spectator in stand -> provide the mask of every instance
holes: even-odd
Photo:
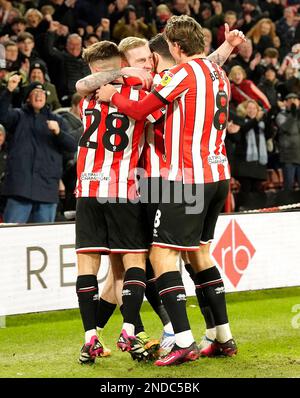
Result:
[[[86,48],[93,44],[98,42],[100,41],[98,35],[96,33],[93,33],[86,35],[84,39],[84,48]]]
[[[81,56],[82,50],[82,38],[77,34],[70,34],[67,38],[65,49],[62,51],[55,47],[55,43],[58,37],[56,33],[58,26],[52,23],[50,28],[46,36],[45,51],[47,54],[47,62],[50,72],[51,80],[56,86],[61,103],[62,101],[67,107],[71,103],[71,98],[75,91],[75,82],[89,74],[89,68],[83,60]]]
[[[48,4],[41,6],[41,8],[40,10],[45,20],[46,19],[50,21],[53,20],[53,15],[55,11],[54,7],[52,5]]]
[[[279,128],[278,132],[279,154],[280,160],[282,164],[284,182],[283,183],[283,188],[290,191],[293,190],[295,180],[297,181],[300,187],[300,103],[298,95],[294,93],[289,93],[285,99],[285,109],[278,114],[276,121]]]
[[[201,24],[208,29],[212,30],[213,37],[217,36],[217,32],[220,26],[224,25],[224,18],[223,7],[222,2],[218,1],[213,1],[211,4],[207,3],[203,3],[200,8],[200,15],[199,19],[202,20]],[[215,45],[218,43],[214,42],[213,44]]]
[[[33,83],[28,87],[26,103],[22,108],[14,109],[10,108],[11,94],[20,83],[20,76],[14,74],[8,81],[7,89],[1,93],[0,104],[0,120],[10,133],[10,137],[6,176],[4,184],[4,195],[8,198],[4,212],[4,221],[13,223],[40,222],[54,222],[58,199],[59,181],[62,175],[62,151],[76,152],[76,146],[75,140],[68,132],[65,122],[58,116],[49,111],[45,106],[46,102],[46,94],[42,85],[38,82]]]
[[[1,0],[0,5],[0,28],[1,28],[6,25],[10,25],[15,18],[20,18],[22,15],[20,11],[16,8],[14,8],[12,2],[10,1],[5,0]]]
[[[172,15],[172,14],[169,8],[166,4],[160,4],[156,9],[156,18],[155,22],[157,31],[159,33],[163,32],[164,29],[168,20]]]
[[[277,102],[281,99],[277,90],[277,87],[279,83],[277,76],[276,68],[272,65],[268,65],[265,70],[263,76],[261,77],[261,81],[258,86],[259,89],[265,94],[269,101],[272,108],[272,109],[276,109],[277,107]]]
[[[237,29],[237,16],[236,12],[232,11],[226,11],[224,15],[224,22],[228,24],[229,25],[229,29],[232,30]],[[224,42],[225,38],[225,27],[224,23],[218,28],[217,35],[217,47],[218,47]]]
[[[291,52],[286,55],[280,67],[279,72],[278,70],[279,75],[283,75],[288,67],[295,69],[299,72],[299,78],[300,76],[300,43],[298,43],[292,46]]]
[[[214,50],[214,48],[212,46],[213,37],[211,32],[209,29],[205,28],[202,29],[203,33],[205,46],[204,51],[206,55],[207,55],[211,54]]]
[[[46,33],[49,28],[50,23],[48,19],[43,17],[43,14],[38,10],[34,8],[30,8],[25,14],[25,18],[27,22],[27,27],[26,31],[32,34],[34,38],[35,42],[35,47],[39,54],[43,57],[44,53],[43,54],[44,44],[44,37]]]
[[[182,15],[188,15],[196,19],[200,9],[200,1],[198,0],[190,0],[192,1],[186,0],[173,0],[172,13],[177,16]]]
[[[248,80],[245,70],[241,67],[237,65],[231,68],[229,75],[229,79],[231,80],[231,87],[232,101],[236,106],[246,100],[252,99],[258,101],[267,112],[271,107],[268,99],[264,93],[250,80]]]
[[[32,29],[34,29],[38,28],[39,24],[44,20],[43,15],[39,10],[34,8],[29,8],[25,14],[25,19],[27,23],[28,28],[30,28],[26,30]]]
[[[284,9],[284,14],[282,18],[276,23],[276,32],[279,37],[282,44],[283,52],[286,55],[291,49],[292,44],[293,46],[295,36],[296,28],[299,21],[296,16],[296,10],[292,7],[288,7]]]
[[[1,33],[1,35],[5,35],[7,34],[10,38],[11,39],[16,40],[16,39],[18,35],[26,30],[26,20],[22,17],[17,17],[12,20],[11,24],[6,24],[3,29]]]
[[[38,53],[35,48],[35,44],[34,37],[31,33],[27,32],[23,32],[18,35],[17,40],[17,44],[19,51],[19,58],[21,62],[24,62],[27,58],[30,64],[30,65],[34,63],[43,63],[46,69],[46,65],[45,63],[40,57]]]
[[[263,12],[263,14],[267,16],[274,22],[280,19],[283,15],[283,10],[284,8],[282,2],[279,0],[261,0],[259,1],[261,9]]]
[[[19,58],[18,57],[19,53],[17,44],[13,41],[10,40],[4,43],[5,51],[6,67],[9,72],[19,70],[21,66],[21,62]]]
[[[235,152],[231,166],[232,168],[232,176],[240,182],[240,191],[242,195],[252,192],[259,192],[261,186],[261,182],[267,179],[267,168],[268,156],[267,152],[268,124],[268,117],[261,109],[257,102],[253,100],[248,100],[239,106],[238,113],[240,117],[245,119],[238,132],[230,137],[236,142]],[[237,206],[239,206],[240,200],[237,200]]]
[[[285,71],[284,75],[285,79],[282,83],[278,85],[278,89],[283,99],[284,98],[285,98],[287,94],[292,93],[294,93],[300,96],[300,87],[299,70],[296,68],[291,67],[293,66],[288,66]]]
[[[1,123],[0,126],[0,223],[2,222],[3,218],[3,213],[5,205],[6,200],[5,199],[2,195],[4,178],[5,176],[7,157],[6,135],[6,132],[4,127]]]
[[[261,76],[257,70],[259,64],[261,60],[261,56],[259,53],[253,54],[253,50],[252,41],[248,38],[247,41],[243,43],[238,46],[238,54],[234,57],[230,61],[227,66],[225,63],[224,68],[228,73],[232,67],[237,65],[242,67],[245,71],[248,78],[253,81],[255,81]]]
[[[77,16],[74,9],[75,8],[76,0],[47,0],[47,3],[50,3],[54,10],[54,12],[52,15],[52,19],[59,22],[60,24],[65,25],[69,27],[70,31],[75,31],[77,27]],[[41,4],[38,6],[41,7]]]
[[[260,53],[258,51],[256,54],[255,59],[252,65],[255,64],[255,67],[253,73],[251,73],[251,80],[256,84],[260,83],[260,81],[265,71],[268,66],[272,66],[278,71],[280,66],[279,59],[279,53],[277,49],[275,48],[267,48],[264,52],[262,58]]]
[[[98,37],[98,41],[109,40],[110,40],[110,20],[106,18],[102,18],[100,24],[96,26],[94,32]]]
[[[75,210],[76,206],[76,201],[74,193],[76,185],[77,176],[76,171],[76,158],[77,152],[75,155],[70,153],[64,153],[64,167],[63,182],[65,186],[65,193],[64,210]],[[68,126],[70,134],[74,137],[76,144],[77,144],[80,138],[83,133],[83,126],[80,115],[80,102],[82,98],[78,93],[74,93],[72,97],[71,108],[61,108],[54,112],[55,113],[63,117]]]
[[[239,19],[238,24],[239,28],[246,34],[256,23],[261,17],[262,13],[257,1],[258,0],[244,0],[242,4],[243,11],[242,13],[242,17]]]
[[[260,52],[258,53],[263,54],[266,48],[273,47],[278,47],[278,37],[276,36],[275,25],[271,20],[267,18],[263,18],[256,23],[248,32],[246,36],[252,40],[253,44],[254,50]]]
[[[263,56],[259,65],[259,69],[261,69],[260,75],[261,74],[262,74],[268,66],[273,66],[277,73],[278,71],[279,73],[280,66],[279,57],[279,53],[277,49],[275,48],[268,48],[264,51]]]
[[[126,8],[127,8],[128,4],[128,0],[113,0],[109,2],[108,9],[108,17],[110,21],[110,28],[111,36],[113,31],[113,30],[117,22],[124,17]]]
[[[155,24],[148,24],[144,23],[142,19],[138,19],[137,16],[135,6],[129,5],[125,10],[125,14],[123,18],[121,18],[115,26],[113,30],[113,34],[112,35],[115,40],[120,41],[127,37],[134,37],[145,38],[149,39],[156,34],[156,29]]]
[[[56,88],[52,83],[47,80],[45,76],[46,72],[45,67],[42,65],[44,64],[36,63],[31,66],[31,68],[29,74],[29,84],[30,84],[37,81],[41,83],[43,86],[47,95],[46,98],[46,104],[49,105],[50,110],[54,111],[55,110],[61,107],[61,105],[59,101],[57,93]],[[26,86],[24,89],[26,93]]]

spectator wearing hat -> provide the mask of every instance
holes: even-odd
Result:
[[[279,155],[282,165],[284,182],[283,183],[283,188],[289,191],[293,190],[295,180],[297,181],[300,187],[300,103],[299,96],[295,93],[289,93],[285,99],[285,108],[277,116],[276,121],[279,128],[278,133]]]
[[[7,167],[3,193],[7,198],[7,203],[4,212],[4,222],[20,223],[35,222],[54,222],[58,199],[59,181],[62,175],[62,151],[76,152],[76,142],[69,133],[66,125],[62,118],[54,114],[46,106],[46,95],[43,85],[38,82],[31,83],[27,88],[26,97],[26,102],[22,108],[13,109],[10,105],[12,94],[20,82],[20,75],[14,75],[9,78],[7,88],[0,96],[0,120],[9,132],[9,141]]]
[[[49,105],[50,109],[54,111],[55,110],[61,107],[61,105],[59,101],[57,93],[56,88],[52,83],[47,80],[46,81],[45,73],[46,75],[46,70],[43,64],[37,63],[35,63],[31,65],[31,66],[29,74],[29,82],[30,84],[36,81],[41,83],[43,86],[45,90],[47,96],[46,100],[46,104]],[[26,86],[25,89],[26,91]]]

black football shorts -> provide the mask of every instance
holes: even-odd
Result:
[[[213,239],[216,223],[219,215],[224,205],[229,189],[229,180],[225,180],[216,182],[204,184],[182,184],[182,182],[170,182],[169,193],[167,188],[164,188],[162,201],[158,206],[154,220],[153,231],[153,246],[166,247],[178,250],[187,250],[194,251],[198,249],[200,244],[208,243]]]
[[[130,202],[122,203],[98,203],[97,198],[91,197],[77,198],[76,213],[76,253],[90,252],[109,253],[129,253],[148,252],[149,240],[147,240],[141,203],[134,203]]]

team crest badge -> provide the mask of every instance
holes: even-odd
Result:
[[[161,83],[159,83],[163,86],[165,86],[169,84],[172,79],[174,75],[172,73],[168,72],[166,72],[162,78]]]

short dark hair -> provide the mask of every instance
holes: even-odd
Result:
[[[181,15],[179,16],[172,16],[168,21],[165,28],[164,35],[166,39],[172,43],[177,43],[182,51],[188,56],[199,54],[203,52],[205,47],[203,31],[201,25],[192,18],[186,15]]]
[[[151,51],[151,52],[155,52],[164,58],[167,59],[173,60],[173,58],[169,50],[169,47],[167,42],[163,34],[161,33],[160,33],[155,36],[149,41],[149,47]]]
[[[105,60],[110,59],[116,57],[121,57],[120,52],[117,45],[115,43],[108,41],[102,41],[93,44],[87,48],[83,50],[83,59],[89,64],[93,63],[93,62]]]
[[[28,39],[29,39],[34,42],[35,40],[34,41],[34,36],[29,32],[24,31],[26,32],[21,32],[17,37],[17,42],[20,43],[18,42],[23,42]]]

